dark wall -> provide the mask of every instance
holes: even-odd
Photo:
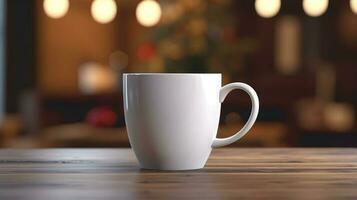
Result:
[[[34,55],[34,23],[33,16],[34,12],[33,5],[34,5],[32,0],[9,0],[6,2],[7,8],[6,47],[7,56],[6,57],[6,112],[17,112],[18,102],[22,92],[27,89],[34,87],[35,81]]]

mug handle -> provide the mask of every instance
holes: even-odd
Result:
[[[234,82],[236,83],[231,83],[224,86],[220,89],[219,96],[220,103],[222,103],[230,91],[237,89],[240,89],[246,92],[250,97],[252,103],[252,107],[250,116],[248,120],[241,130],[229,137],[225,138],[215,138],[213,141],[212,147],[220,147],[228,145],[238,140],[244,136],[251,128],[256,120],[258,114],[259,108],[259,100],[257,95],[253,88],[248,85],[244,83],[238,82]]]

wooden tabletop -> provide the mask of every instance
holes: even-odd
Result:
[[[54,149],[32,150],[0,150],[0,199],[125,199],[263,199],[357,199],[357,149],[226,149],[214,149],[205,168],[200,170],[170,172],[166,171],[140,170],[133,153],[130,149]]]

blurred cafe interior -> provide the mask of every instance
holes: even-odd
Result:
[[[357,147],[356,117],[357,109],[357,0],[123,0],[0,0],[0,148],[96,147],[129,147],[123,111],[121,76],[126,72],[207,73],[223,73],[223,84],[239,80],[249,84],[258,92],[261,106],[257,122],[249,134],[230,147]],[[226,138],[241,127],[247,119],[250,112],[250,101],[248,95],[239,90],[230,94],[222,105],[218,136]]]

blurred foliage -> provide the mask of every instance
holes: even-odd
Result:
[[[176,72],[219,72],[231,76],[235,76],[244,70],[245,58],[250,54],[254,52],[257,47],[257,43],[254,38],[246,37],[239,37],[237,32],[239,24],[235,9],[234,1],[228,0],[211,0],[207,1],[201,0],[164,0],[159,2],[162,6],[163,13],[161,22],[156,26],[152,28],[139,47],[140,51],[139,59],[142,65],[146,65],[145,68],[153,71]]]

